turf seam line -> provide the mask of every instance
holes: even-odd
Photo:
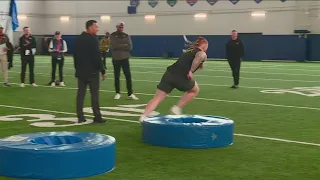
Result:
[[[275,107],[291,108],[300,109],[315,110],[319,111],[320,109],[320,108],[314,107],[296,106],[289,105],[273,104],[265,103],[251,102],[241,101],[231,100],[217,99],[207,98],[197,97],[194,99],[209,101],[213,101],[231,103],[245,104],[254,105],[266,106]],[[62,89],[71,90],[77,90],[77,88],[61,87],[54,87],[48,86],[38,85],[39,87],[50,88]],[[140,95],[150,96],[154,96],[154,94],[143,93],[135,92],[135,94]],[[101,92],[114,93],[116,93],[113,91],[100,89],[99,91]],[[181,96],[177,96],[169,95],[166,97],[181,98]],[[18,83],[10,83],[13,84],[19,85]],[[122,93],[126,93],[128,92],[124,92]],[[89,89],[88,90],[89,92]]]
[[[261,139],[275,141],[290,143],[299,144],[305,145],[316,146],[320,147],[320,144],[313,143],[307,142],[297,141],[284,139],[267,137],[259,136],[252,135],[240,134],[235,133],[234,135],[236,136],[253,138],[257,139]],[[14,106],[6,105],[1,105],[0,103],[0,107],[8,108],[19,109],[29,110],[36,111],[49,112],[59,114],[63,114],[76,115],[76,113],[63,112],[59,111],[48,110],[42,109],[30,108]],[[127,122],[139,124],[139,122],[137,121],[122,119],[117,118],[113,118],[107,117],[109,118],[104,117],[104,118],[117,121]],[[95,116],[85,114],[87,115],[84,116],[90,117],[94,117]]]

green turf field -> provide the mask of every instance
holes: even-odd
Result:
[[[136,101],[126,99],[126,89],[123,73],[121,85],[123,92],[121,100],[113,100],[114,94],[112,64],[108,58],[108,78],[102,82],[100,95],[101,103],[106,118],[110,121],[105,124],[91,124],[79,126],[61,127],[39,127],[31,126],[30,117],[26,117],[23,121],[0,122],[0,138],[17,134],[47,131],[81,131],[102,133],[114,136],[117,141],[117,156],[116,169],[111,173],[84,179],[93,180],[131,180],[135,179],[158,180],[253,180],[261,179],[266,180],[296,180],[319,179],[320,171],[320,103],[319,99],[320,93],[319,79],[320,75],[320,63],[243,62],[241,70],[240,89],[229,89],[232,84],[231,74],[227,62],[221,61],[206,62],[204,70],[198,71],[195,77],[200,86],[200,92],[199,97],[189,104],[184,111],[188,114],[207,114],[227,117],[235,121],[235,140],[233,145],[225,148],[201,150],[174,149],[150,146],[141,142],[141,128],[137,122],[140,115],[139,111],[113,110],[122,105],[137,105],[147,103],[153,96],[156,86],[167,66],[174,61],[169,60],[155,59],[131,59],[131,69],[133,77],[133,85],[135,93],[140,99]],[[24,114],[50,114],[59,117],[75,117],[76,80],[74,74],[72,59],[67,57],[64,70],[66,87],[50,87],[46,85],[50,81],[51,67],[50,57],[38,56],[36,60],[35,76],[38,87],[32,88],[28,86],[24,88],[19,87],[20,66],[19,57],[15,58],[14,67],[10,72],[11,89],[0,87],[0,116]],[[157,111],[162,114],[167,114],[171,106],[177,102],[181,93],[176,91],[158,107]],[[86,99],[86,107],[90,107],[90,95],[88,91]],[[58,125],[66,125],[71,123],[47,120]],[[274,89],[278,89],[277,93],[269,93]],[[305,87],[301,89],[292,89],[298,87]],[[143,110],[143,106],[137,108]]]

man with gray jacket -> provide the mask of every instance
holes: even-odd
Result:
[[[126,80],[126,82],[128,98],[135,100],[139,99],[133,94],[132,86],[132,82],[130,68],[129,61],[130,55],[131,57],[130,52],[132,49],[132,43],[131,39],[129,35],[123,32],[124,27],[124,23],[123,22],[119,22],[116,26],[117,27],[117,31],[113,32],[110,36],[110,42],[112,54],[112,61],[114,69],[114,75],[116,95],[115,95],[114,99],[120,99],[121,95],[120,94],[120,72],[122,67]]]

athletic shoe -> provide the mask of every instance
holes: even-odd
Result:
[[[238,85],[234,85],[230,88],[236,89],[240,87]]]
[[[56,86],[55,82],[52,82],[51,85],[53,87],[55,87]]]
[[[170,111],[171,111],[172,114],[177,115],[181,115],[182,113],[182,109],[177,106],[173,106]]]
[[[22,83],[21,82],[20,87],[24,88],[26,86],[24,85],[26,84]]]
[[[133,100],[137,100],[140,99],[133,94],[132,93],[129,97],[128,95],[128,98]]]
[[[31,87],[37,87],[38,85],[37,86],[34,82],[33,84],[32,82]]]
[[[142,123],[147,117],[143,115],[139,118],[140,123]]]
[[[64,87],[65,85],[65,83],[64,82],[60,82],[60,84],[59,85]]]
[[[114,98],[114,99],[119,100],[121,96],[119,93],[117,93]]]
[[[8,83],[4,83],[3,86],[4,87],[11,87]]]
[[[97,123],[106,123],[108,121],[104,119],[98,119],[100,120],[95,120],[92,122]]]

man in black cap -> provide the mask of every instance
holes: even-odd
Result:
[[[244,56],[244,46],[242,42],[238,37],[238,35],[237,31],[233,30],[231,36],[231,40],[228,41],[226,45],[226,53],[228,62],[232,71],[232,73],[234,84],[230,87],[235,89],[239,87],[239,82],[240,70],[241,62]]]
[[[99,42],[96,36],[98,30],[98,23],[94,20],[90,20],[86,22],[86,27],[87,31],[82,33],[81,35],[76,38],[74,50],[74,66],[76,71],[75,75],[78,80],[77,103],[77,111],[78,123],[86,122],[83,111],[84,102],[87,86],[89,86],[91,95],[91,102],[92,108],[94,115],[94,122],[101,123],[107,122],[102,117],[100,110],[99,101],[99,92],[100,80],[99,76],[100,72],[103,80],[106,78],[105,71],[101,57],[99,45]]]
[[[65,84],[63,80],[63,74],[64,56],[64,52],[65,54],[68,50],[66,41],[61,38],[61,33],[58,31],[56,31],[55,34],[55,38],[51,40],[50,44],[49,45],[49,52],[51,52],[52,58],[52,76],[51,81],[49,84],[49,85],[54,86],[57,84],[55,80],[56,71],[56,67],[58,63],[59,69],[59,85],[61,86],[65,86]]]

